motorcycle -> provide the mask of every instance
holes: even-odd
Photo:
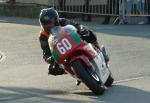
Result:
[[[80,38],[75,27],[71,25],[68,25],[63,27],[59,26],[56,26],[52,28],[51,33],[52,34],[49,38],[49,44],[52,54],[52,55],[57,63],[61,66],[60,67],[64,69],[66,73],[70,74],[71,76],[75,78],[79,81],[83,82],[93,93],[98,94],[103,94],[106,89],[106,87],[110,87],[112,84],[114,80],[114,79],[110,70],[109,69],[109,68],[105,61],[103,54],[100,50],[90,43],[88,43]]]

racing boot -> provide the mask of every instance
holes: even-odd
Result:
[[[94,46],[98,48],[100,51],[100,47],[97,41],[93,42],[95,43],[91,43],[95,45]]]
[[[105,45],[101,45],[101,48],[99,45],[97,41],[93,43],[95,47],[96,47],[103,53],[106,64],[108,64],[109,60],[109,57],[104,46]]]

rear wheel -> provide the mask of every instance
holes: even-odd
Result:
[[[113,74],[110,74],[105,84],[106,87],[111,87],[114,81],[114,79],[112,75]]]
[[[98,94],[103,94],[105,90],[105,88],[101,82],[98,82],[98,76],[95,74],[94,78],[93,75],[90,74],[88,70],[87,72],[87,69],[91,69],[92,68],[88,68],[81,60],[75,60],[77,61],[73,62],[73,65],[72,65],[80,79],[84,82],[89,89],[92,90],[93,93]]]

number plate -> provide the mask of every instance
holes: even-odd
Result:
[[[55,59],[55,60],[59,62],[60,60],[65,59],[68,55],[69,54],[73,51],[71,50],[75,50],[73,49],[77,47],[75,46],[78,46],[81,42],[80,37],[77,35],[79,34],[73,33],[70,35],[65,34],[58,37],[57,38],[53,37],[49,38],[49,42],[50,48],[52,52],[52,54]]]
[[[65,54],[68,50],[72,49],[72,45],[68,39],[67,38],[63,38],[62,40],[61,38],[61,42],[60,40],[56,45],[57,50],[58,50],[61,55]]]
[[[101,79],[104,84],[108,78],[110,73],[107,67],[102,53],[99,53],[94,59],[94,60],[96,63],[99,69]]]

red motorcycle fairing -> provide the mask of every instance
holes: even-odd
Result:
[[[90,63],[89,59],[84,55],[82,54],[80,55],[79,55],[72,57],[70,62],[72,63],[73,62],[80,59],[81,60],[89,67],[91,66]]]
[[[87,57],[94,58],[95,56],[94,52],[91,51],[93,50],[89,48],[94,46],[91,45],[91,43],[89,47],[89,44],[88,43],[83,41],[76,32],[72,32],[69,34],[66,33],[64,29],[66,28],[60,27],[56,27],[55,32],[52,33],[54,34],[50,36],[49,41],[50,46],[52,53],[53,56],[58,64],[63,65],[64,69],[71,74],[74,75],[76,74],[74,70],[73,69],[72,67],[71,69],[71,63],[76,60],[78,59],[82,60],[88,67],[92,66],[90,64],[89,58]]]
[[[79,46],[79,47],[76,52],[79,51],[83,52],[82,53],[74,56],[72,57],[70,62],[72,63],[73,62],[76,60],[80,59],[81,60],[89,67],[91,66],[90,63],[89,58],[87,57],[93,58],[97,55],[95,54],[94,50],[92,50],[89,48],[88,47],[89,45],[92,46],[92,44],[86,44],[88,43],[85,44],[84,42],[82,46]],[[94,48],[93,47],[93,49],[94,49]],[[96,51],[96,50],[95,49],[95,51]]]

